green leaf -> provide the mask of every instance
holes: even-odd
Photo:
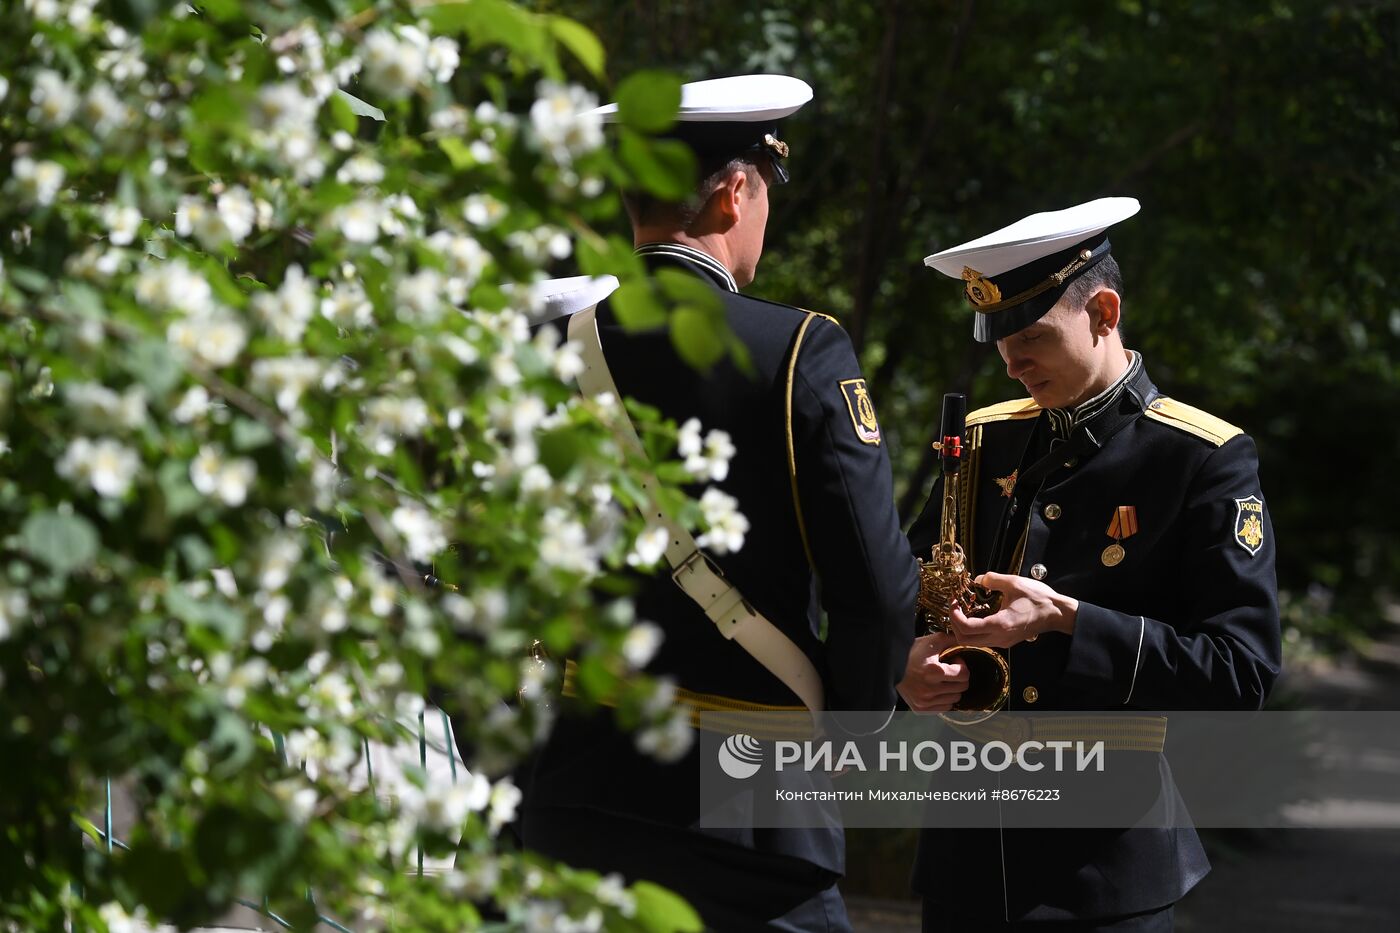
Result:
[[[692,194],[695,188],[697,167],[695,156],[688,146],[677,140],[661,139],[653,140],[625,129],[621,135],[618,153],[620,160],[640,186],[650,193],[669,201],[681,201]]]
[[[335,126],[353,136],[358,131],[358,115],[349,101],[350,96],[341,91],[330,97],[328,102],[332,121]]]
[[[527,62],[551,73],[560,71],[548,23],[545,18],[503,0],[466,0],[466,2],[445,3],[422,9],[421,13],[438,33],[463,33],[473,48],[496,44],[502,45],[514,52]]]
[[[668,889],[647,881],[639,881],[630,888],[636,902],[636,918],[642,927],[651,933],[701,933],[703,926],[701,919],[694,909],[681,897]]]
[[[233,445],[236,450],[247,451],[261,447],[273,442],[275,436],[270,428],[261,422],[246,418],[241,418],[233,422],[231,432]]]
[[[23,289],[32,293],[41,293],[47,290],[49,285],[48,277],[37,271],[24,267],[12,266],[6,270],[6,276],[18,286]]]
[[[676,304],[684,304],[710,315],[722,315],[722,303],[714,288],[696,276],[676,269],[659,269],[655,274],[655,278],[664,295]]]
[[[127,370],[145,386],[153,396],[162,396],[173,390],[181,378],[183,371],[180,364],[165,341],[144,338],[128,345],[125,355],[125,363]]]
[[[675,122],[681,101],[681,80],[675,75],[661,70],[644,70],[632,74],[619,85],[616,92],[619,119],[623,125],[642,132],[655,133],[669,129]]]
[[[188,477],[188,466],[182,459],[168,459],[162,463],[157,472],[157,484],[163,495],[167,514],[171,517],[179,517],[194,511],[205,499],[193,486]]]
[[[98,554],[99,536],[93,525],[82,516],[51,511],[31,514],[25,521],[20,531],[20,548],[31,556],[45,563],[58,575],[65,576],[90,565]]]
[[[335,96],[347,103],[351,112],[359,116],[369,117],[379,122],[386,122],[386,116],[382,110],[343,90],[338,89]]]
[[[72,280],[64,280],[59,287],[69,311],[82,316],[101,320],[105,315],[105,307],[100,293],[90,285]]]
[[[726,354],[723,332],[723,321],[694,308],[684,306],[671,316],[671,340],[678,352],[687,363],[698,370],[707,371]]]
[[[462,139],[455,137],[445,137],[438,140],[438,146],[447,156],[453,168],[459,170],[468,168],[477,164],[477,160],[471,155],[469,147]]]
[[[648,283],[643,281],[624,283],[610,297],[610,303],[620,322],[628,330],[640,330],[665,325],[667,315],[665,310],[656,300]]]
[[[567,48],[582,65],[596,78],[603,78],[606,53],[602,44],[594,33],[582,24],[565,16],[555,15],[548,18],[549,30],[560,44]]]

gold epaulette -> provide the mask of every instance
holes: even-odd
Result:
[[[978,409],[968,414],[966,420],[966,425],[970,427],[981,424],[1005,420],[1017,420],[1037,417],[1042,410],[1034,400],[1026,398],[1013,400]]]
[[[1220,446],[1243,432],[1240,428],[1199,409],[1167,397],[1160,397],[1151,403],[1145,413],[1148,418],[1166,424]]]

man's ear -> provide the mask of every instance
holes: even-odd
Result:
[[[1091,297],[1086,306],[1091,322],[1091,326],[1096,337],[1106,337],[1120,325],[1121,299],[1118,293],[1110,288],[1102,288]]]
[[[732,172],[719,186],[711,197],[711,203],[719,213],[726,229],[735,225],[741,220],[745,203],[750,195],[748,174],[742,170]]]

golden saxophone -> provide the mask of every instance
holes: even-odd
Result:
[[[927,632],[952,633],[950,618],[954,603],[968,616],[984,616],[999,609],[1000,594],[986,589],[973,581],[967,567],[966,555],[956,539],[960,485],[961,443],[965,428],[966,397],[958,392],[944,395],[941,438],[935,445],[941,456],[944,486],[939,540],[934,546],[929,560],[919,560],[920,584],[918,607]],[[955,645],[940,652],[941,661],[959,657],[969,668],[969,686],[952,710],[960,712],[994,712],[1005,707],[1010,690],[1010,672],[1006,657],[994,648],[968,645]]]

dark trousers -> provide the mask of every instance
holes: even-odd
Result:
[[[1163,909],[1124,917],[1081,920],[1021,921],[999,921],[970,920],[944,916],[947,905],[925,897],[922,909],[922,933],[1023,933],[1171,933],[1174,927],[1174,907],[1170,905]]]
[[[829,872],[798,859],[747,849],[679,828],[641,822],[585,809],[535,808],[523,812],[522,837],[527,848],[575,867],[622,875],[628,882],[647,880],[676,891],[698,911],[709,930],[724,933],[783,931],[790,933],[852,933],[844,904]]]

